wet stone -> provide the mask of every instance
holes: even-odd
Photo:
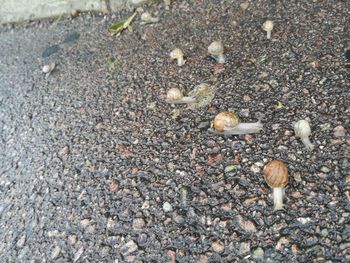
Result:
[[[59,255],[61,251],[61,248],[59,246],[55,246],[51,253],[51,258],[52,260],[57,258]]]
[[[256,259],[262,260],[264,257],[264,250],[260,247],[256,248],[253,252],[252,256],[255,260]]]
[[[334,131],[334,137],[338,138],[340,137],[344,137],[346,134],[346,130],[343,126],[339,125],[340,126],[336,126],[333,131]]]
[[[130,240],[130,241],[126,243],[126,244],[122,246],[120,250],[123,255],[125,256],[130,254],[136,251],[138,248],[137,244],[132,240]]]
[[[145,225],[145,221],[141,218],[136,218],[135,220],[134,218],[133,225],[133,229],[136,230],[141,230],[143,229]]]
[[[26,234],[25,234],[21,236],[18,240],[16,244],[18,248],[19,246],[19,248],[23,247],[24,244],[26,240]]]
[[[174,217],[174,221],[178,224],[184,224],[185,222],[185,218],[179,215],[178,215]]]
[[[74,258],[73,262],[77,262],[80,258],[84,251],[84,249],[85,248],[81,247],[79,249],[78,248],[74,254]]]
[[[165,202],[163,205],[163,211],[167,213],[167,212],[171,212],[173,210],[172,206],[169,202]]]
[[[137,240],[138,245],[142,247],[146,246],[149,242],[149,238],[147,234],[143,233],[141,234],[140,234]]]
[[[70,244],[74,245],[76,243],[77,239],[76,235],[69,235],[68,239],[70,243]]]
[[[261,167],[256,164],[253,164],[251,167],[251,171],[256,174],[261,172]]]
[[[225,248],[224,244],[220,241],[216,241],[212,243],[212,247],[213,251],[217,252],[218,253],[223,253],[225,249]]]
[[[250,249],[250,242],[242,242],[240,245],[239,249],[239,253],[240,255],[244,255],[248,253],[249,253]]]
[[[327,229],[323,229],[322,231],[321,229],[321,235],[324,237],[328,236],[328,230]]]
[[[66,155],[69,153],[69,146],[65,145],[67,146],[65,146],[59,151],[59,155],[61,156]]]
[[[321,168],[321,171],[324,173],[329,173],[330,171],[330,169],[328,167],[324,166]]]
[[[230,166],[226,166],[224,170],[225,174],[226,173],[237,170],[239,167],[239,165],[228,165]]]

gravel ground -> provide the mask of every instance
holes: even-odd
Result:
[[[83,14],[75,19],[49,20],[2,26],[0,30],[0,246],[1,262],[320,262],[349,262],[350,258],[350,117],[349,70],[346,59],[350,52],[349,7],[347,1],[299,1],[254,1],[247,10],[241,10],[239,1],[179,1],[166,8],[161,4],[143,8],[162,19],[158,24],[141,26],[138,15],[135,20],[132,33],[125,31],[118,37],[111,37],[106,29],[114,22],[131,14],[125,11],[111,15]],[[206,131],[215,114],[225,110],[234,110],[247,122],[262,118],[264,130],[256,135],[223,137],[210,134]],[[199,110],[164,103],[164,95],[169,88],[180,87],[187,92],[202,81],[215,85],[218,91],[210,106]],[[289,167],[290,181],[286,189],[285,210],[273,212],[271,189],[264,182],[261,169],[270,159],[282,159]],[[292,123],[304,117],[310,120],[315,151],[308,152],[294,135]],[[217,65],[207,54],[207,47],[214,39],[222,39],[228,63]],[[176,47],[182,48],[187,58],[185,66],[179,67],[169,59],[169,52]],[[274,20],[275,25],[270,42],[260,25],[268,18]],[[45,63],[57,63],[56,69],[47,79],[40,69]],[[115,60],[114,69],[108,62]]]

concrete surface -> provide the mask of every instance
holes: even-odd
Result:
[[[66,14],[70,14],[72,9],[76,9],[82,11],[97,11],[101,12],[116,11],[127,7],[139,5],[148,1],[142,0],[29,0],[0,0],[0,24],[14,22],[20,22],[26,20],[30,20],[51,17],[55,17]]]

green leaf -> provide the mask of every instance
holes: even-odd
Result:
[[[107,62],[108,68],[110,71],[115,71],[115,70],[117,67],[117,62],[112,58],[108,58]]]
[[[119,29],[124,27],[124,25],[125,21],[126,23],[126,19],[122,20],[121,20],[114,24],[109,28],[109,31],[112,31],[121,30]]]
[[[264,54],[259,57],[255,59],[251,59],[252,62],[256,65],[258,65],[265,61],[267,58],[267,54]]]
[[[128,29],[131,33],[132,31],[131,23],[135,16],[136,16],[136,12],[131,16],[126,19],[122,20],[121,20],[112,25],[108,30],[112,35],[119,35],[124,29],[128,28]]]

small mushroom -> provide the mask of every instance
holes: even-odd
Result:
[[[260,120],[258,122],[252,123],[241,123],[239,118],[238,115],[233,112],[222,112],[218,114],[217,114],[214,119],[212,123],[211,128],[208,129],[209,132],[214,133],[220,135],[234,135],[247,134],[256,133],[260,132],[263,128],[263,126]]]
[[[273,189],[273,194],[274,210],[278,210],[283,209],[283,207],[284,187],[288,184],[288,169],[284,162],[283,162],[279,160],[273,160],[271,161],[265,165],[263,172],[266,183]]]
[[[208,52],[217,62],[218,63],[225,63],[224,49],[223,45],[221,41],[215,41],[211,43],[208,48]]]
[[[56,64],[54,63],[50,63],[52,64],[48,64],[44,65],[42,69],[43,73],[47,74],[46,75],[47,78],[52,72],[55,68]]]
[[[167,97],[166,101],[169,103],[174,104],[188,104],[193,108],[197,108],[207,106],[211,102],[214,97],[215,93],[215,87],[205,83],[200,83],[202,84],[197,85],[194,89],[189,92],[188,96],[183,96],[183,94],[181,90],[177,88],[173,88],[168,91],[167,93]]]
[[[71,12],[71,16],[74,18],[78,16],[79,16],[80,13],[79,10],[75,9],[72,9]]]
[[[159,18],[157,17],[152,17],[150,13],[148,12],[144,12],[143,14],[142,12],[141,18],[141,22],[142,20],[141,24],[148,24],[157,23],[159,22]]]
[[[176,59],[178,64],[178,66],[183,66],[185,64],[184,55],[184,54],[181,49],[177,48],[174,49],[174,50],[170,52],[170,56],[172,60]]]
[[[310,141],[309,137],[311,133],[311,129],[308,121],[304,120],[300,120],[294,124],[294,130],[296,137],[299,137],[302,141],[305,146],[308,150],[313,150],[314,148],[314,146]]]
[[[168,103],[175,104],[182,104],[193,103],[195,102],[195,98],[191,97],[185,97],[180,89],[176,88],[171,88],[167,93],[166,100]]]
[[[269,20],[267,20],[263,23],[262,28],[263,30],[267,32],[267,39],[270,39],[271,37],[271,33],[273,29],[274,25],[273,21]]]

